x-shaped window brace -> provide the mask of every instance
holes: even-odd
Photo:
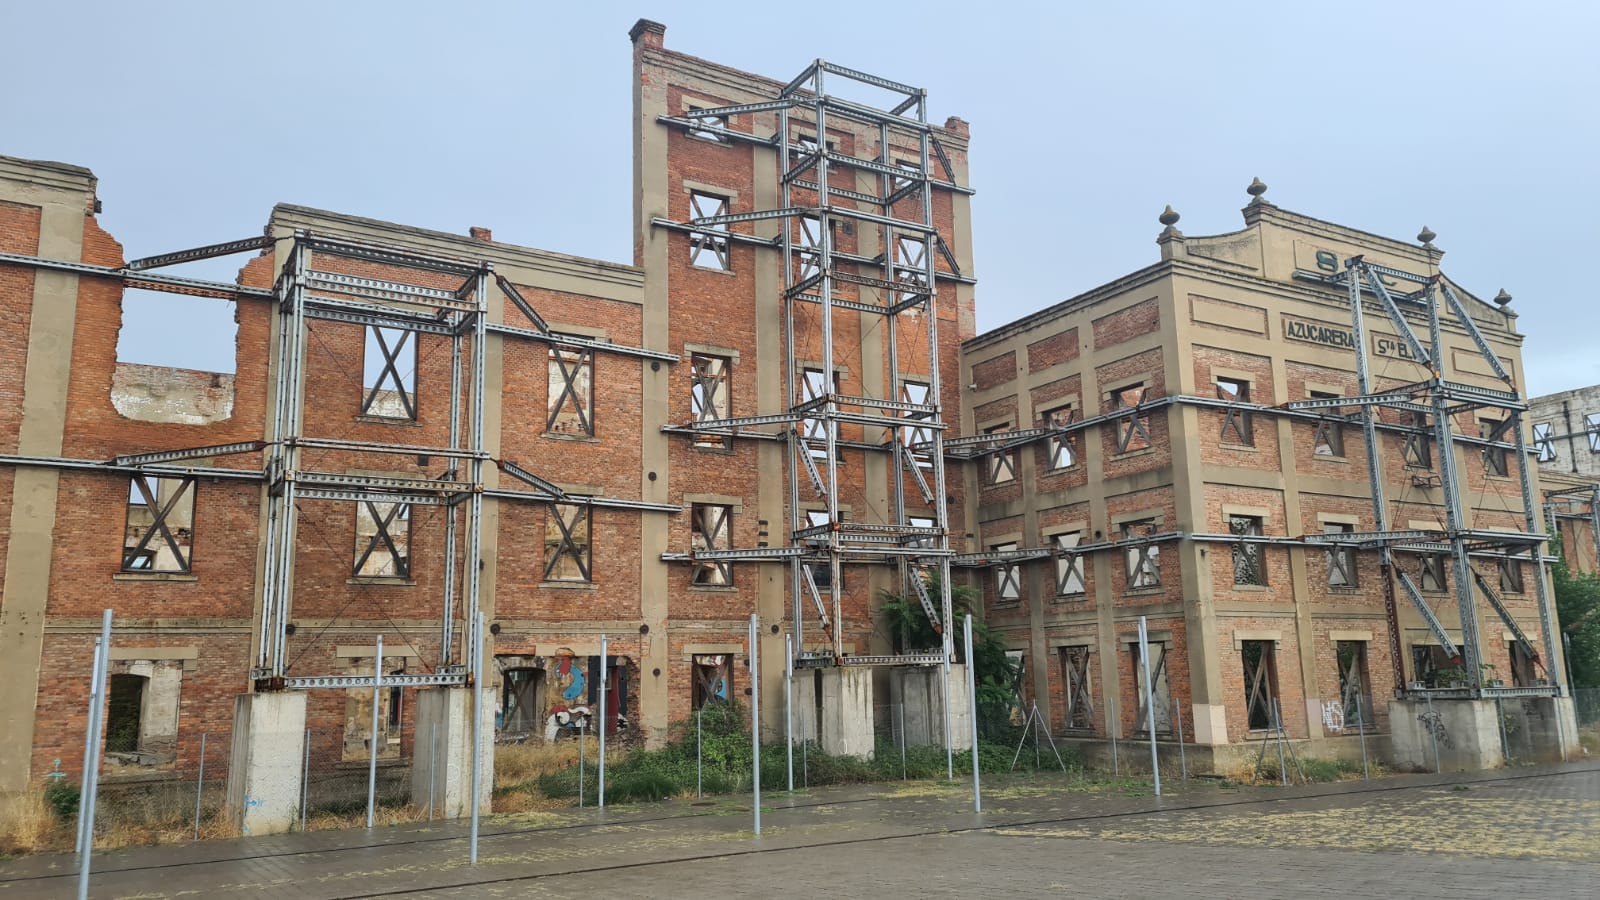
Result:
[[[380,515],[377,502],[361,500],[376,526],[376,531],[369,539],[364,549],[353,565],[352,575],[358,577],[362,576],[362,568],[381,543],[388,551],[394,561],[397,575],[409,578],[409,556],[401,554],[390,531],[390,526],[408,504],[398,502],[389,504],[390,508],[387,515]],[[407,544],[409,549],[409,538]]]
[[[190,570],[190,561],[166,523],[167,518],[185,494],[194,488],[197,480],[191,476],[180,479],[178,488],[163,506],[157,508],[157,499],[148,482],[149,476],[137,475],[132,479],[148,508],[155,512],[153,521],[138,544],[133,548],[124,550],[122,569],[128,570],[132,561],[141,557],[146,552],[153,537],[158,533],[180,563],[182,573]]]
[[[560,533],[560,539],[556,549],[547,560],[543,578],[548,581],[563,556],[570,556],[577,566],[582,580],[586,582],[591,581],[590,567],[585,554],[580,552],[573,534],[573,528],[579,515],[588,515],[587,506],[576,504],[551,504],[549,510],[554,519]],[[574,511],[573,524],[569,525],[567,517],[562,511],[562,507],[568,507]]]
[[[1268,722],[1267,728],[1273,728],[1274,718],[1270,686],[1266,680],[1271,661],[1272,647],[1264,641],[1252,672],[1248,673],[1248,679],[1250,683],[1247,699],[1247,726],[1249,720],[1250,712],[1260,706]],[[1248,656],[1244,663],[1249,664]]]
[[[1125,391],[1114,392],[1114,409],[1128,411],[1119,421],[1120,426],[1118,436],[1117,452],[1121,453],[1128,452],[1135,436],[1141,436],[1146,446],[1152,443],[1147,414],[1135,412],[1138,405],[1144,401],[1148,389],[1140,385],[1133,404],[1126,404],[1125,399]]]
[[[1094,709],[1092,695],[1090,690],[1089,653],[1086,647],[1069,647],[1064,655],[1069,689],[1067,696],[1068,707],[1067,728],[1093,728]]]
[[[1224,441],[1228,440],[1230,429],[1233,434],[1233,442],[1241,444],[1249,444],[1251,435],[1246,433],[1250,423],[1249,410],[1231,406],[1224,409],[1224,418],[1219,438]],[[1217,389],[1218,399],[1234,402],[1241,402],[1237,395],[1228,393],[1219,385]]]
[[[691,372],[691,402],[697,408],[693,410],[696,423],[712,422],[730,417],[732,411],[726,407],[729,401],[728,390],[730,373],[727,360],[720,357],[697,357],[693,361]]]
[[[1343,684],[1342,699],[1346,724],[1351,724],[1352,713],[1356,710],[1355,698],[1361,694],[1361,684],[1360,665],[1362,654],[1358,652],[1351,652],[1348,663],[1340,663]],[[1366,704],[1362,704],[1359,718],[1364,720],[1369,713]],[[1358,721],[1353,723],[1361,727],[1366,722]]]
[[[1150,667],[1150,682],[1139,691],[1137,717],[1134,728],[1135,732],[1146,732],[1150,725],[1150,702],[1159,691],[1155,687],[1163,682],[1166,677],[1165,669],[1168,647],[1164,641],[1158,642],[1152,641],[1147,643],[1151,650],[1159,649]],[[1166,728],[1162,728],[1162,719],[1168,715],[1164,706],[1154,711],[1154,727],[1158,733],[1171,731],[1170,717],[1166,719]],[[1134,645],[1136,685],[1143,673],[1142,661],[1138,655],[1137,649],[1138,645]]]
[[[588,405],[590,398],[578,395],[578,376],[585,367],[591,370],[591,390],[592,382],[593,351],[589,349],[574,351],[552,348],[549,357],[555,361],[562,379],[562,386],[555,403],[550,407],[546,428],[547,432],[554,430],[556,422],[564,411],[570,398],[571,408],[576,414],[581,433],[592,436],[594,432],[591,415]],[[575,357],[569,369],[567,362],[567,356]]]
[[[413,333],[407,330],[401,330],[399,338],[394,347],[390,348],[384,336],[385,329],[377,326],[369,326],[384,360],[383,369],[362,405],[363,413],[367,413],[386,384],[392,382],[400,398],[408,419],[417,419],[414,399],[405,386],[398,369],[399,356]]]
[[[696,534],[704,544],[706,549],[731,549],[730,510],[727,506],[712,505],[697,508],[693,523]],[[693,579],[694,584],[715,584],[720,583],[702,579],[702,575],[714,572],[721,575],[721,584],[731,584],[731,563],[724,560],[696,561]]]

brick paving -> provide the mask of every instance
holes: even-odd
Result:
[[[1496,897],[1556,892],[1563,896],[1589,896],[1600,881],[1600,767],[1581,765],[1453,776],[1420,776],[1293,788],[1226,789],[1198,783],[1157,800],[1115,783],[1090,792],[1068,791],[1046,779],[991,783],[981,816],[961,789],[920,784],[834,789],[764,797],[764,835],[752,836],[747,798],[697,806],[686,803],[486,820],[478,867],[467,865],[465,830],[453,824],[319,833],[119,851],[97,855],[93,897],[205,896],[294,898],[423,897],[759,896],[798,891],[838,897],[946,896],[1237,897],[1321,896]],[[72,896],[74,870],[70,855],[0,861],[0,900]]]

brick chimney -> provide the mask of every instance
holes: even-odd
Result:
[[[469,228],[469,235],[475,239],[486,242],[493,242],[492,232],[490,228],[475,226]]]
[[[640,18],[629,31],[629,38],[637,46],[649,47],[655,49],[661,49],[664,44],[665,25],[651,20]]]

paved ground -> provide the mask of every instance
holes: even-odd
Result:
[[[1600,766],[1579,765],[1452,777],[1410,776],[1363,784],[1233,790],[1196,785],[1156,800],[1119,785],[1070,792],[1046,779],[991,784],[982,815],[972,813],[970,792],[927,785],[829,790],[765,797],[762,837],[752,836],[749,802],[683,804],[487,819],[478,867],[468,866],[465,833],[456,825],[317,833],[114,852],[96,856],[93,897],[357,898],[362,897],[719,897],[800,892],[840,897],[1069,895],[1095,897],[1430,897],[1594,896],[1600,883]],[[0,862],[0,900],[73,896],[73,859],[59,856]]]

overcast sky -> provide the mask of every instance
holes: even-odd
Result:
[[[1530,395],[1600,382],[1589,274],[1578,265],[1596,245],[1600,5],[1592,2],[1094,3],[719,3],[425,3],[7,2],[0,6],[0,154],[88,165],[99,177],[105,224],[133,257],[258,234],[274,202],[291,202],[458,233],[483,224],[504,241],[621,262],[631,261],[630,27],[641,15],[667,24],[666,46],[787,81],[817,56],[929,89],[933,120],[957,114],[972,123],[971,170],[980,331],[992,328],[1156,260],[1157,214],[1170,202],[1190,236],[1236,230],[1252,176],[1270,184],[1268,198],[1284,208],[1402,239],[1432,226],[1448,275],[1484,298],[1504,287],[1516,297]],[[174,331],[127,335],[131,357],[231,372],[231,314],[222,303],[160,296]],[[232,260],[193,273],[231,279]]]

